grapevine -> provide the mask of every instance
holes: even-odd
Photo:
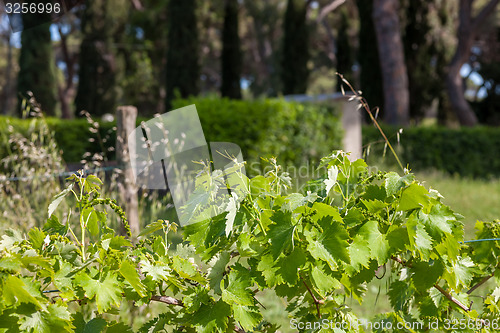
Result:
[[[424,332],[433,329],[433,323],[440,322],[441,328],[463,332],[494,332],[500,308],[499,255],[500,220],[476,223],[477,240],[490,240],[473,242],[465,240],[460,216],[443,203],[440,193],[422,186],[411,173],[371,172],[363,160],[350,161],[344,152],[335,152],[321,160],[326,176],[310,183],[315,192],[291,193],[286,189],[291,180],[276,164],[272,172],[248,180],[249,187],[236,189],[241,204],[218,207],[222,214],[182,227],[184,247],[192,249],[195,255],[187,255],[172,250],[170,236],[178,227],[175,223],[159,220],[148,224],[140,234],[131,238],[125,214],[116,201],[101,197],[100,180],[93,176],[74,175],[68,179],[68,186],[48,208],[49,216],[43,229],[34,228],[25,236],[12,229],[2,236],[0,243],[0,332],[131,332],[133,328],[115,313],[125,301],[136,308],[162,302],[162,312],[134,330],[141,332],[275,332],[279,327],[263,315],[262,293],[271,290],[286,303],[291,325],[301,332],[332,332],[331,326],[325,327],[325,323],[337,324],[334,332],[362,332],[366,330],[348,304],[350,297],[362,303],[367,284],[382,273],[388,275],[388,295],[393,311],[376,316],[396,332],[399,323],[422,322],[422,327],[406,330]],[[71,195],[76,203],[73,213],[78,215],[79,225],[59,221],[55,213],[60,202]],[[123,236],[108,226],[106,206],[123,221],[126,232]],[[185,206],[197,208],[193,215],[212,208],[209,201]],[[199,177],[211,177],[209,172]]]

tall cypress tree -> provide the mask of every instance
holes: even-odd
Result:
[[[287,8],[285,13],[284,26],[283,51],[281,65],[281,77],[283,85],[283,94],[301,94],[306,92],[309,73],[307,66],[309,58],[309,34],[306,20],[307,8],[310,1],[298,0],[288,0]]]
[[[345,77],[349,82],[353,83],[352,69],[354,62],[351,45],[350,44],[348,32],[349,26],[349,19],[347,11],[344,7],[340,11],[340,21],[337,34],[337,49],[336,53],[337,65],[337,71]],[[342,81],[339,78],[337,81],[337,91],[341,90]]]
[[[173,0],[169,1],[168,12],[168,36],[166,74],[166,108],[169,109],[174,98],[174,92],[178,91],[181,97],[187,97],[191,95],[197,95],[199,91],[200,67],[198,57],[198,35],[196,13],[196,0]]]
[[[221,61],[222,65],[222,76],[221,93],[223,97],[228,97],[234,99],[241,99],[241,89],[240,84],[242,64],[242,57],[240,45],[240,38],[238,32],[238,26],[239,22],[238,15],[238,0],[225,0],[225,8],[223,32],[222,40],[223,46]]]
[[[106,113],[114,113],[120,94],[120,88],[117,80],[120,70],[120,66],[117,56],[117,50],[115,44],[119,40],[119,36],[122,31],[126,16],[127,0],[87,0],[82,19],[82,32],[84,36],[80,47],[79,66],[79,82],[75,102],[77,116],[81,110],[85,110],[94,115],[100,116]]]
[[[21,113],[21,105],[23,98],[27,98],[27,92],[30,90],[46,115],[55,115],[57,100],[57,87],[55,71],[55,63],[51,40],[50,28],[51,18],[50,14],[34,14],[28,13],[22,15],[23,26],[24,28],[21,37],[22,48],[21,49],[19,62],[20,70],[18,76],[18,82],[19,104],[18,109]],[[43,2],[51,2],[49,1],[40,1]]]
[[[360,67],[360,87],[367,102],[373,107],[377,106],[382,108],[384,104],[384,96],[382,78],[377,41],[374,24],[372,17],[373,7],[373,0],[356,0],[360,21],[358,59]]]

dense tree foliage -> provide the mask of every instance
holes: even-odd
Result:
[[[191,95],[197,95],[199,91],[200,72],[198,30],[197,25],[196,12],[197,0],[186,0],[184,1],[170,1],[168,8],[168,45],[166,71],[166,105],[167,109],[171,106],[171,102],[175,96],[176,90],[183,97],[187,97]]]
[[[128,0],[89,0],[86,4],[82,19],[82,32],[84,36],[80,47],[79,66],[79,82],[77,95],[75,101],[77,115],[82,109],[99,116],[108,113],[113,113],[121,97],[120,80],[123,65],[117,55],[117,44],[120,40],[119,36],[123,33],[128,5]]]
[[[238,34],[239,15],[238,11],[239,7],[237,0],[225,0],[224,26],[222,33],[222,40],[223,44],[221,70],[222,70],[222,79],[221,92],[222,96],[237,99],[241,99],[241,92],[240,81],[241,77],[242,58],[239,33]]]
[[[24,91],[38,89],[34,97],[53,113],[59,100],[63,117],[68,118],[75,111],[86,109],[97,115],[113,111],[117,104],[137,105],[141,114],[150,115],[167,110],[177,91],[183,97],[207,93],[237,98],[309,93],[313,94],[330,93],[341,89],[333,74],[340,72],[361,91],[371,105],[381,107],[378,118],[387,121],[386,109],[389,96],[402,95],[384,89],[382,78],[381,63],[393,58],[395,47],[380,50],[386,43],[378,42],[373,17],[374,13],[381,10],[380,2],[361,0],[346,2],[338,0],[200,1],[126,0],[89,0],[78,5],[71,12],[57,19],[52,26],[52,44],[56,56],[49,66],[34,66],[35,71],[56,71],[58,94],[54,100],[53,85],[44,83],[30,90],[28,86],[37,75],[21,71],[19,86]],[[403,44],[404,58],[398,57],[407,69],[388,81],[407,75],[411,123],[419,123],[426,117],[438,115],[439,122],[445,124],[469,119],[471,124],[476,122],[468,104],[473,101],[478,120],[490,124],[495,123],[495,91],[492,87],[495,60],[489,54],[495,38],[491,37],[498,28],[498,0],[469,1],[431,0],[420,1],[401,0],[398,8],[399,29],[394,25],[389,29]],[[12,113],[19,58],[17,41],[9,36],[6,16],[0,16],[0,52],[5,58],[0,64],[1,103],[2,113]],[[24,42],[26,55],[30,53],[30,42]],[[464,63],[472,69],[464,80],[465,68]],[[45,57],[36,57],[38,63]],[[48,80],[52,75],[42,75]]]
[[[21,42],[22,46],[19,61],[20,70],[18,76],[18,85],[19,101],[18,110],[22,113],[22,107],[23,99],[30,99],[27,93],[31,91],[45,113],[49,115],[55,115],[57,103],[56,90],[55,64],[51,39],[50,27],[51,17],[49,14],[36,14],[28,13],[22,15],[22,19],[24,28],[21,37]],[[45,3],[49,3],[52,1],[41,1]]]
[[[383,107],[384,98],[383,93],[382,77],[379,58],[378,48],[373,20],[371,14],[373,10],[373,4],[372,0],[356,0],[359,14],[359,25],[360,23],[359,36],[358,61],[360,66],[360,72],[359,85],[365,98],[370,101],[370,105],[374,106]],[[380,115],[385,114],[381,109]]]
[[[354,78],[352,74],[352,68],[354,64],[354,58],[352,50],[351,42],[348,33],[350,22],[349,16],[346,9],[344,8],[340,10],[340,23],[338,28],[337,39],[337,48],[336,52],[337,66],[337,72],[342,73],[346,79],[350,82],[354,82]],[[342,81],[338,79],[337,84],[337,91],[341,91],[341,87]]]
[[[306,92],[309,73],[307,65],[309,58],[309,36],[306,18],[309,1],[297,0],[288,0],[284,21],[283,35],[283,46],[281,75],[283,87],[283,94],[301,94]]]

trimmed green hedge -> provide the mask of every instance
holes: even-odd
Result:
[[[56,118],[45,118],[46,122],[53,133],[55,139],[63,154],[63,159],[68,162],[80,162],[84,153],[89,152],[92,154],[106,151],[108,160],[113,160],[115,156],[113,151],[108,151],[108,147],[114,147],[116,142],[116,131],[114,130],[115,122],[99,122],[99,135],[90,132],[90,126],[86,119],[82,119],[64,120]],[[41,121],[34,119],[22,119],[2,116],[0,119],[0,158],[9,153],[8,137],[9,133],[8,126],[12,125],[14,132],[18,132],[26,136],[38,127]],[[99,136],[104,140],[101,147]]]
[[[436,169],[444,171],[450,174],[458,174],[462,176],[486,178],[500,176],[500,127],[481,127],[452,129],[440,127],[423,127],[405,128],[400,137],[400,141],[398,146],[396,134],[399,128],[384,127],[385,134],[389,136],[392,146],[397,147],[403,164],[408,164],[414,170]],[[379,141],[381,136],[377,129],[372,126],[364,126],[363,131],[363,144],[366,145]],[[379,155],[383,148],[383,143],[371,144],[371,155]],[[387,150],[386,156],[388,160],[394,163],[394,159]]]
[[[242,148],[243,156],[249,163],[260,161],[259,157],[276,156],[280,164],[289,165],[301,165],[307,161],[315,162],[335,149],[340,149],[343,135],[338,114],[334,108],[318,105],[293,103],[282,100],[267,99],[252,101],[238,101],[215,98],[193,98],[184,100],[176,100],[173,104],[174,109],[192,104],[196,104],[207,142],[222,141],[236,143]],[[54,135],[57,142],[63,153],[64,160],[68,162],[79,162],[85,152],[93,153],[107,151],[109,147],[114,147],[116,142],[115,122],[100,122],[99,135],[106,140],[100,145],[97,134],[90,133],[87,119],[64,120],[48,117],[47,122]],[[28,133],[32,120],[22,120],[14,118],[0,117],[0,133],[4,134],[0,142],[0,158],[8,152],[7,121],[18,131],[24,134]],[[114,160],[114,152],[107,152],[107,159]],[[137,122],[139,126],[140,121],[149,119],[140,118]]]
[[[317,104],[302,104],[273,99],[263,99],[250,102],[215,98],[192,98],[183,100],[176,100],[173,104],[174,109],[193,104],[196,105],[207,142],[221,141],[232,142],[239,145],[247,162],[258,162],[260,157],[267,157],[276,156],[281,165],[303,165],[308,161],[312,163],[319,162],[320,157],[325,156],[335,149],[341,149],[343,133],[338,111],[334,108]]]
[[[340,121],[335,109],[320,105],[291,103],[280,100],[237,101],[215,98],[193,98],[174,101],[174,109],[195,103],[202,124],[207,142],[224,141],[236,143],[242,148],[244,158],[250,163],[259,162],[259,156],[277,156],[280,164],[302,166],[307,160],[314,166],[320,156],[324,156],[333,150],[341,148],[342,133]],[[404,165],[408,164],[414,170],[435,169],[464,176],[488,178],[500,176],[500,128],[492,127],[483,127],[452,129],[440,127],[417,127],[404,129],[398,145],[396,134],[399,129],[383,126],[384,130],[397,150]],[[67,162],[79,162],[85,152],[95,153],[103,151],[97,135],[90,132],[88,123],[85,119],[65,120],[48,118],[47,123],[53,132]],[[33,120],[22,120],[14,118],[0,117],[0,158],[8,153],[8,136],[7,123],[11,124],[16,130],[24,134],[28,133]],[[382,139],[377,129],[371,125],[363,126],[363,142],[365,146],[371,143],[368,160],[381,157],[384,143],[374,143]],[[115,123],[100,122],[99,135],[106,141],[101,144],[106,151],[116,143]],[[388,151],[384,162],[396,163]],[[107,158],[113,161],[115,152],[107,152]]]

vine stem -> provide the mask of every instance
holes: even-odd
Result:
[[[396,159],[398,164],[401,168],[404,172],[405,170],[398,156],[389,141],[385,134],[381,128],[378,122],[371,111],[371,110],[366,101],[361,95],[358,91],[355,90],[349,82],[345,79],[343,75],[337,72],[336,74],[337,74],[344,83],[348,86],[355,96],[360,102],[362,106],[366,111],[370,117],[370,118],[377,128],[383,137],[387,145]]]
[[[466,292],[470,295],[472,292],[485,283],[492,277],[495,275],[493,274],[490,275],[485,277],[479,282]]]
[[[300,278],[311,296],[315,304],[318,316],[321,320],[321,314],[319,305],[322,304],[322,301],[318,300],[315,296],[312,291],[303,278],[299,273]]]

